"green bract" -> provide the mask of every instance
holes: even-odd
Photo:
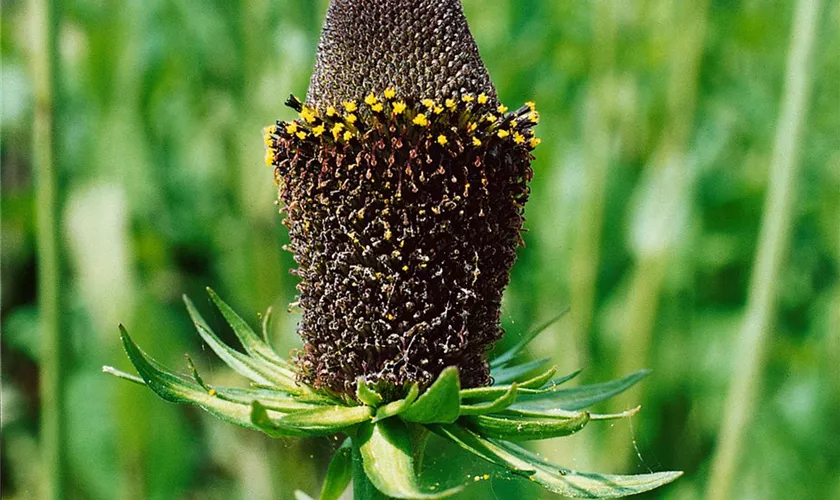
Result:
[[[105,371],[134,382],[143,383],[168,402],[195,404],[223,420],[276,437],[324,436],[342,433],[348,437],[331,462],[320,499],[338,499],[350,482],[353,467],[360,467],[378,492],[392,498],[440,498],[456,494],[465,485],[423,486],[414,459],[421,452],[430,431],[492,464],[487,473],[502,472],[534,481],[554,492],[570,497],[605,498],[626,496],[654,489],[679,477],[682,472],[665,472],[630,476],[581,473],[554,465],[512,442],[560,437],[582,430],[590,421],[627,417],[637,413],[638,407],[619,414],[600,415],[587,412],[587,408],[626,390],[649,374],[644,370],[611,382],[569,388],[564,385],[578,373],[555,378],[555,367],[546,367],[547,359],[515,363],[528,342],[523,342],[491,361],[495,386],[461,389],[456,367],[446,368],[423,393],[414,383],[400,400],[388,401],[360,378],[355,400],[345,401],[298,383],[290,366],[267,342],[266,323],[260,336],[209,288],[210,295],[244,347],[244,353],[223,344],[186,297],[187,308],[200,335],[229,367],[253,382],[249,388],[218,387],[204,382],[188,357],[190,377],[170,372],[141,351],[121,325],[122,343],[140,378],[105,366]],[[530,340],[536,336],[528,333],[523,339]]]

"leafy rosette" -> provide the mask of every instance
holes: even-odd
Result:
[[[185,296],[186,307],[201,338],[229,367],[252,382],[246,387],[220,387],[204,381],[188,357],[189,375],[176,374],[144,354],[121,325],[122,343],[139,377],[106,366],[105,371],[147,386],[166,401],[196,405],[225,421],[278,438],[343,434],[348,437],[333,457],[320,499],[337,499],[349,485],[354,466],[366,475],[376,492],[355,491],[366,498],[442,498],[455,494],[474,479],[442,488],[438,485],[424,486],[414,458],[421,455],[428,435],[434,434],[487,461],[487,473],[478,479],[499,475],[525,478],[563,496],[587,498],[614,498],[645,492],[679,478],[681,472],[663,472],[639,475],[608,475],[579,472],[552,464],[521,446],[522,442],[567,436],[581,430],[591,422],[634,416],[639,407],[616,414],[596,414],[587,409],[628,389],[648,375],[644,370],[607,383],[572,387],[566,386],[579,372],[558,377],[548,358],[518,362],[528,345],[548,324],[523,336],[515,346],[490,361],[493,385],[462,389],[458,367],[447,367],[425,391],[416,383],[410,385],[400,399],[389,400],[359,377],[354,398],[337,398],[297,382],[293,367],[269,345],[267,331],[270,311],[264,317],[260,335],[209,288],[211,298],[234,332],[245,352],[224,344]]]

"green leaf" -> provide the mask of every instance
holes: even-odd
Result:
[[[403,399],[392,402],[378,408],[375,415],[374,422],[381,420],[403,413],[417,399],[419,392],[419,388],[417,384],[412,384],[407,395]]]
[[[538,394],[528,394],[518,397],[516,403],[511,406],[511,410],[520,410],[542,412],[558,409],[571,411],[583,409],[608,399],[628,389],[647,376],[651,372],[648,370],[642,370],[619,379],[604,383],[588,385],[572,388],[555,390]]]
[[[260,384],[279,386],[292,392],[300,392],[300,388],[294,383],[294,379],[289,377],[282,373],[278,372],[276,367],[269,367],[266,363],[255,360],[231,348],[222,342],[207,324],[188,297],[183,297],[187,309],[199,334],[212,350],[229,366],[238,373]]]
[[[500,395],[497,399],[473,404],[462,404],[460,407],[460,415],[464,416],[471,415],[477,415],[500,412],[511,405],[516,401],[519,389],[517,384],[513,383],[508,387],[507,391]]]
[[[378,407],[383,401],[382,396],[370,387],[367,383],[364,377],[358,377],[357,384],[356,396],[359,401],[369,406]]]
[[[519,446],[512,443],[489,440],[504,454],[512,459],[518,459],[530,464],[537,470],[532,479],[554,493],[570,497],[581,498],[615,498],[627,496],[649,491],[673,481],[682,475],[682,472],[674,471],[635,475],[617,475],[586,473],[579,472],[563,468],[546,461],[537,455]]]
[[[508,367],[498,367],[491,370],[491,375],[494,381],[494,385],[508,384],[514,382],[520,382],[531,378],[540,373],[544,365],[550,360],[549,356],[544,358]]]
[[[561,419],[572,418],[580,413],[577,411],[571,411],[560,409],[552,409],[540,411],[534,411],[508,407],[501,415],[507,415],[538,418],[557,418]],[[619,413],[602,414],[590,413],[590,421],[603,420],[612,420],[626,418],[636,415],[641,410],[641,406],[636,407]]]
[[[251,421],[258,428],[272,437],[301,436],[325,436],[344,431],[353,426],[370,420],[372,416],[372,410],[366,406],[328,406],[281,415],[279,418],[272,418],[267,409],[258,401],[254,401],[251,406]]]
[[[519,342],[506,351],[490,361],[491,368],[496,368],[501,367],[512,361],[523,352],[529,343],[541,333],[568,313],[570,309],[566,308],[561,313],[535,329],[523,335]]]
[[[484,387],[479,387],[462,389],[460,393],[462,400],[480,402],[493,401],[508,393],[514,385],[517,387],[517,392],[521,394],[540,394],[552,391],[552,388],[542,389],[529,389],[520,387],[516,382],[515,384]]]
[[[300,490],[295,490],[294,492],[294,496],[295,500],[314,500],[311,496],[304,492]]]
[[[539,419],[510,416],[497,416],[483,415],[472,417],[466,417],[462,420],[466,426],[485,437],[515,441],[539,440],[570,435],[583,429],[591,418],[587,412],[580,412],[575,417],[566,419]]]
[[[240,316],[209,287],[206,289],[211,299],[227,321],[242,344],[248,354],[255,357],[261,357],[283,369],[289,375],[294,376],[287,362],[282,358],[266,343],[257,335],[244,319]]]
[[[102,367],[103,374],[104,373],[110,374],[122,379],[127,380],[140,385],[145,385],[145,381],[140,377],[124,372],[113,367],[106,365]]]
[[[219,398],[250,406],[251,402],[257,400],[268,409],[275,410],[286,413],[317,408],[324,405],[324,401],[316,401],[308,400],[304,397],[299,396],[281,391],[263,388],[250,388],[246,389],[240,388],[213,387]]]
[[[389,419],[361,426],[356,437],[359,441],[359,448],[365,473],[373,485],[382,493],[389,497],[403,499],[430,499],[443,498],[459,492],[463,487],[457,487],[438,492],[421,489],[415,473],[410,434],[405,423],[398,419]]]
[[[418,423],[454,423],[460,415],[460,385],[457,367],[449,367],[443,370],[435,382],[406,410],[401,414],[401,418],[406,421]]]
[[[427,426],[431,431],[451,441],[466,450],[487,461],[502,467],[516,475],[530,476],[537,472],[535,468],[525,461],[506,453],[495,444],[483,438],[469,430],[457,424],[431,425]]]
[[[318,500],[337,500],[343,493],[346,489],[352,477],[352,444],[349,437],[343,443],[336,451],[328,467],[324,483]]]
[[[124,348],[129,358],[148,387],[160,397],[169,402],[195,404],[218,417],[228,422],[252,429],[256,429],[250,418],[251,411],[250,406],[223,400],[213,393],[205,390],[197,384],[169,372],[153,360],[145,355],[133,341],[124,327],[120,325],[121,337]],[[267,415],[280,416],[283,414],[271,410]]]

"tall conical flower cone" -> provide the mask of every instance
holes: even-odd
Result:
[[[467,25],[459,0],[333,0],[329,8],[305,104],[293,99],[288,103],[300,112],[300,119],[267,128],[268,162],[274,166],[280,201],[298,268],[301,316],[298,331],[305,343],[296,360],[301,380],[317,388],[352,398],[359,376],[390,398],[398,398],[412,382],[427,387],[447,366],[457,366],[465,388],[491,383],[485,353],[503,333],[499,325],[500,302],[521,238],[524,205],[529,193],[531,151],[539,142],[530,130],[539,119],[531,103],[510,114],[499,102]]]

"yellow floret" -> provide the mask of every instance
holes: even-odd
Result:
[[[378,100],[375,95],[371,92],[368,96],[365,97],[365,103],[371,106],[377,103]]]
[[[353,136],[352,132],[348,131],[346,131],[343,136],[344,141],[349,141]]]
[[[447,108],[454,109],[456,106],[456,101],[450,98],[445,100],[445,105]]]
[[[435,107],[433,110],[435,114],[439,114],[443,112],[444,108],[443,106],[438,106],[440,105],[436,106]]]
[[[395,89],[393,87],[389,87],[384,91],[384,95],[386,99],[391,99],[395,97],[396,93]]]
[[[463,102],[469,103],[474,101],[474,97],[470,94],[466,94],[461,97],[461,98]]]
[[[436,105],[435,104],[434,100],[430,99],[425,99],[421,101],[421,104],[428,108],[432,108]]]
[[[326,113],[328,117],[332,117],[336,115],[337,111],[336,110],[333,106],[328,106],[326,109]]]
[[[335,139],[338,139],[340,133],[344,128],[344,124],[340,123],[336,123],[334,127],[330,130],[332,134]]]
[[[478,99],[477,99],[479,104],[485,104],[487,103],[489,99],[487,95],[485,93],[481,93],[478,97]]]
[[[473,133],[477,128],[477,123],[473,122],[469,122],[467,126],[467,133]]]
[[[266,165],[270,165],[273,163],[274,159],[274,151],[270,149],[266,152],[265,161]]]
[[[524,104],[532,111],[536,110],[535,109],[535,102],[531,101],[529,101]]]
[[[383,104],[381,103],[377,103],[370,107],[373,111],[378,113],[383,111]]]
[[[288,124],[285,129],[288,134],[293,134],[297,132],[298,127],[296,123],[292,122],[293,123]]]
[[[416,125],[422,126],[424,127],[428,125],[428,120],[425,114],[419,114],[413,119],[413,123]]]
[[[315,111],[308,107],[304,107],[300,112],[300,117],[304,119],[307,123],[311,123],[315,121],[316,115]]]
[[[345,119],[348,123],[353,124],[357,121],[357,116],[351,113],[346,116]]]
[[[539,113],[535,111],[532,111],[529,115],[529,120],[533,123],[539,123]]]
[[[312,129],[312,132],[315,137],[318,137],[324,133],[325,129],[325,128],[324,124],[320,124]]]
[[[437,139],[437,142],[441,145],[445,145],[448,141],[445,135],[439,135]]]
[[[540,144],[542,139],[535,137],[531,139],[529,143],[532,148],[534,148]]]
[[[472,140],[473,145],[476,146],[481,146],[482,142],[476,137],[473,137]]]
[[[300,131],[296,133],[296,135],[297,137],[302,140],[305,139],[307,135],[305,131]]]
[[[487,113],[489,114],[485,115],[485,120],[488,122],[493,122],[497,120],[496,116],[491,113]]]
[[[502,129],[500,130],[499,130],[497,134],[499,138],[505,138],[509,136],[510,135],[509,131]]]
[[[349,113],[355,112],[358,108],[356,102],[351,100],[352,101],[347,101],[343,102],[343,105],[346,111]]]
[[[398,115],[402,113],[406,108],[406,103],[402,101],[398,101],[393,104],[393,112]]]
[[[503,114],[507,112],[509,108],[507,106],[503,105],[499,105],[497,109],[497,111],[499,114]]]
[[[523,144],[525,141],[525,137],[519,132],[515,132],[513,138],[514,136],[514,142],[517,144]]]

